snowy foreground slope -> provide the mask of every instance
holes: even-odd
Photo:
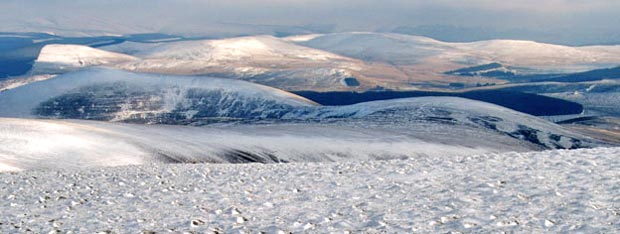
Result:
[[[30,120],[26,119],[0,119],[0,171],[71,168],[83,168],[160,163],[253,163],[352,161],[417,157],[433,157],[441,155],[467,155],[494,152],[541,150],[541,146],[527,141],[488,131],[470,127],[454,125],[450,126],[404,125],[396,124],[391,128],[384,125],[371,126],[368,122],[361,126],[350,124],[320,124],[316,123],[241,125],[231,125],[200,127],[125,124],[89,121]]]
[[[53,231],[136,233],[142,231],[170,232],[257,233],[261,231],[268,233],[325,233],[329,232],[376,233],[443,233],[452,232],[469,233],[492,232],[543,233],[612,233],[620,229],[620,179],[617,175],[619,168],[620,148],[597,148],[597,149],[527,153],[513,153],[460,156],[439,155],[432,157],[418,157],[407,160],[309,164],[181,165],[166,165],[160,164],[84,170],[53,170],[0,173],[0,194],[4,202],[0,204],[0,230],[7,233],[31,231],[37,233]]]

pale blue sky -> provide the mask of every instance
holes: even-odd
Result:
[[[549,33],[572,31],[575,37],[596,34],[591,37],[605,37],[605,35],[615,35],[620,23],[620,0],[513,0],[509,1],[489,0],[340,0],[235,0],[86,0],[1,0],[0,5],[0,31],[16,30],[24,25],[37,30],[47,27],[52,31],[73,30],[100,30],[108,32],[127,33],[133,30],[152,31],[187,34],[196,34],[220,31],[241,34],[251,34],[283,29],[269,29],[267,25],[278,27],[311,25],[310,30],[327,31],[370,31],[381,30],[388,31],[400,26],[439,25],[485,28],[497,30],[514,29]],[[253,28],[242,24],[263,25]]]

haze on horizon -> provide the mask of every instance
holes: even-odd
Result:
[[[236,1],[216,0],[177,0],[173,1],[157,0],[144,1],[132,0],[110,0],[106,1],[86,0],[79,1],[59,0],[5,0],[0,3],[0,32],[49,32],[72,35],[149,33],[154,32],[187,35],[213,36],[217,37],[239,35],[264,34],[294,34],[318,32],[369,31],[394,32],[423,35],[449,41],[468,41],[501,38],[510,39],[523,39],[574,45],[591,44],[614,44],[620,42],[620,34],[616,28],[620,23],[620,2],[611,0],[551,0],[543,1],[527,0],[505,1],[477,0],[470,1],[454,0],[388,0],[384,1],[356,0],[331,1],[327,0],[299,0],[295,1],[275,0],[240,0]]]

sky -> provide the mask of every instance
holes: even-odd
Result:
[[[304,0],[107,0],[1,0],[0,5],[0,31],[44,31],[69,34],[73,33],[94,34],[103,32],[113,34],[160,32],[189,35],[211,34],[215,35],[240,34],[326,32],[359,31],[391,31],[397,28],[409,28],[399,32],[420,33],[418,27],[425,26],[427,34],[434,34],[438,37],[447,37],[441,32],[428,32],[428,26],[436,26],[445,33],[461,33],[480,34],[482,30],[491,37],[496,36],[523,37],[518,39],[555,38],[571,37],[577,41],[582,40],[584,44],[620,40],[617,30],[620,23],[620,1],[614,0],[513,0],[509,1],[491,0]]]

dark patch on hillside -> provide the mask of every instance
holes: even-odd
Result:
[[[577,103],[555,98],[534,94],[518,92],[498,90],[485,90],[483,91],[474,91],[461,93],[439,92],[415,91],[387,91],[365,92],[361,93],[353,92],[322,92],[304,91],[294,92],[297,94],[323,105],[334,106],[348,105],[353,104],[371,101],[403,98],[433,96],[441,96],[460,97],[492,103],[528,114],[539,116],[579,114],[583,111],[583,106]]]

